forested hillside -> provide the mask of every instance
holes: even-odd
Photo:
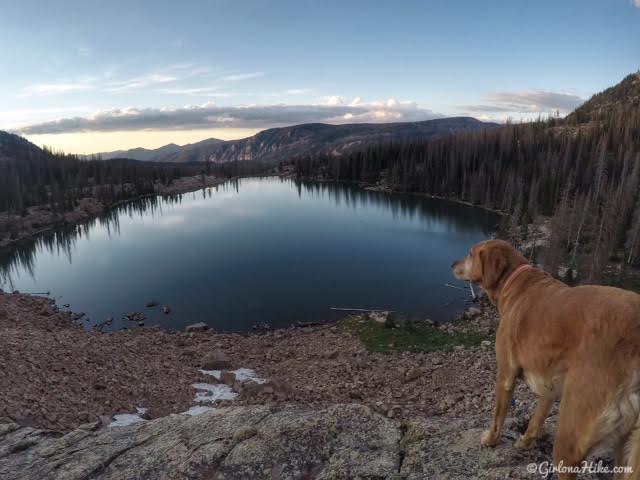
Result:
[[[550,237],[547,245],[537,258],[555,275],[561,266],[568,267],[569,279],[590,282],[600,280],[608,262],[613,259],[621,265],[638,265],[640,261],[640,197],[638,193],[640,170],[640,72],[628,76],[619,84],[594,97],[565,119],[555,118],[528,123],[506,125],[500,128],[460,133],[428,140],[383,144],[344,156],[321,155],[299,158],[294,163],[294,172],[299,177],[378,184],[394,191],[429,194],[464,201],[507,213],[508,235],[520,241],[526,240],[529,224],[541,215],[550,216]]]
[[[228,165],[212,165],[208,163],[165,164],[124,159],[98,160],[88,160],[40,148],[19,136],[0,131],[0,212],[22,215],[28,207],[36,205],[47,205],[55,212],[66,212],[74,209],[81,198],[92,197],[107,206],[121,200],[153,193],[156,186],[170,185],[175,179],[186,176],[214,174],[221,177],[225,177],[261,171],[261,166],[253,164],[239,165],[235,162]]]

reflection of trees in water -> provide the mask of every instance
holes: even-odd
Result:
[[[394,218],[406,218],[419,222],[426,228],[458,233],[490,232],[498,221],[497,215],[485,210],[443,200],[427,198],[413,195],[390,195],[386,193],[368,191],[349,184],[321,182],[299,182],[287,179],[271,177],[275,181],[286,183],[297,190],[299,197],[303,195],[319,199],[327,198],[337,206],[344,205],[353,209],[373,207],[391,212]],[[120,219],[124,215],[134,218],[150,217],[154,219],[163,215],[163,206],[173,206],[182,204],[183,194],[146,197],[124,203],[94,218],[80,224],[59,229],[39,235],[22,243],[9,252],[0,253],[0,286],[13,289],[13,278],[24,272],[34,278],[36,259],[39,253],[46,252],[60,256],[64,255],[69,263],[73,263],[72,253],[78,241],[84,237],[89,239],[92,231],[96,226],[102,227],[109,237],[120,234]],[[235,179],[202,191],[203,198],[207,195],[211,197],[213,192],[240,192],[244,179]],[[257,178],[247,178],[246,182],[255,182]]]
[[[64,256],[70,264],[73,260],[72,253],[78,241],[83,238],[89,239],[92,231],[96,226],[102,227],[110,238],[113,235],[120,235],[120,222],[121,216],[126,215],[132,218],[150,216],[155,219],[163,214],[163,205],[177,205],[182,203],[182,193],[160,196],[150,196],[121,204],[100,215],[82,223],[46,232],[20,243],[12,250],[0,253],[0,286],[6,289],[14,289],[14,278],[21,274],[26,274],[33,278],[35,273],[35,262],[38,255],[43,252],[58,256]]]
[[[454,233],[472,233],[480,231],[487,234],[494,230],[499,220],[498,215],[487,210],[441,199],[436,199],[415,195],[391,194],[366,190],[347,183],[323,182],[305,182],[293,181],[300,197],[303,193],[313,198],[328,198],[338,206],[343,204],[352,209],[374,207],[380,210],[390,211],[394,218],[405,218],[414,221],[419,221],[422,226]],[[282,180],[287,182],[291,180]]]

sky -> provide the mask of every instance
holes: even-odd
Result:
[[[438,1],[228,0],[151,1],[45,0],[0,0],[0,128],[26,136],[31,141],[71,153],[91,153],[138,147],[155,148],[168,143],[185,144],[212,137],[226,139],[243,138],[267,128],[310,122],[338,123],[412,121],[460,115],[495,121],[530,119],[555,113],[566,114],[593,94],[608,87],[640,68],[640,0],[474,0]]]

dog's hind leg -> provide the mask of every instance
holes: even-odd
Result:
[[[565,379],[554,442],[553,459],[555,467],[560,467],[559,480],[568,480],[576,478],[576,472],[588,454],[600,438],[601,418],[602,412],[606,412],[607,400],[606,389],[593,388],[593,378],[604,378],[591,370],[574,369],[568,373]],[[589,371],[591,375],[584,373]]]
[[[548,416],[549,412],[553,405],[555,399],[547,397],[541,397],[538,402],[532,417],[530,419],[525,433],[518,438],[514,445],[516,448],[523,449],[530,448],[535,440],[539,437],[542,426]]]

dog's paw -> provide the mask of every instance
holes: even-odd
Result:
[[[482,446],[491,447],[495,446],[497,443],[497,439],[492,430],[488,430],[484,432],[483,433],[480,442]]]
[[[524,449],[522,450],[528,449],[532,447],[535,440],[535,438],[531,437],[526,437],[525,435],[521,435],[516,441],[513,446],[518,449]]]

